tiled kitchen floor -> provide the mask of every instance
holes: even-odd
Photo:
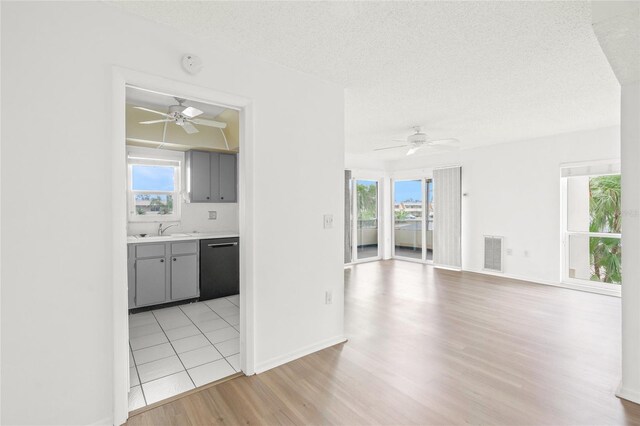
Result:
[[[129,315],[130,359],[130,377],[129,410],[131,411],[228,376],[240,371],[239,362],[239,295],[188,304]]]

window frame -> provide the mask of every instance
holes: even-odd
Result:
[[[622,283],[606,283],[578,278],[569,276],[570,256],[570,240],[572,235],[578,236],[595,237],[622,239],[622,233],[610,233],[583,231],[574,231],[569,229],[568,216],[568,179],[577,176],[583,176],[592,177],[610,175],[621,175],[620,171],[615,168],[620,166],[618,161],[600,161],[602,162],[581,163],[566,165],[561,165],[561,266],[561,283],[568,287],[604,294],[616,296],[621,296],[621,291]],[[568,168],[579,167],[587,169],[587,171],[574,176],[570,174],[564,175],[562,169]],[[603,169],[602,166],[607,166],[609,170]],[[595,169],[589,173],[590,168]]]
[[[181,206],[183,199],[183,193],[184,153],[157,149],[153,149],[137,147],[128,147],[127,152],[127,200],[128,210],[127,214],[129,222],[142,223],[152,223],[179,222],[181,219]],[[158,190],[133,190],[132,170],[135,165],[164,166],[174,167],[174,191]],[[172,214],[162,215],[137,215],[135,212],[135,197],[139,194],[161,194],[172,195],[174,202],[174,209]]]

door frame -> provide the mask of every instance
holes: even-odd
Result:
[[[126,153],[126,87],[130,85],[160,93],[181,95],[189,99],[228,107],[239,111],[241,152],[238,156],[238,174],[239,234],[243,242],[240,247],[240,366],[245,375],[255,374],[254,341],[254,202],[254,164],[253,103],[251,99],[159,76],[114,66],[112,70],[111,125],[111,172],[112,240],[113,338],[114,349],[113,358],[113,424],[124,424],[128,417],[129,367],[128,305],[127,276],[127,195],[125,190],[127,176]]]
[[[364,175],[366,176],[352,176],[351,180],[352,182],[352,213],[351,217],[352,223],[352,259],[350,263],[351,264],[363,263],[382,260],[383,248],[381,242],[381,237],[382,233],[381,226],[382,204],[381,199],[383,178],[379,177],[371,177]],[[377,244],[378,252],[377,256],[360,259],[358,258],[357,247],[357,223],[358,219],[357,212],[357,181],[368,181],[377,183]]]

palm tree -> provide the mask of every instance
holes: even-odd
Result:
[[[611,175],[609,176],[599,176],[590,179],[590,232],[621,233],[621,194],[620,175]],[[592,280],[610,283],[621,283],[621,248],[620,239],[616,238],[590,237],[590,249],[592,269]]]

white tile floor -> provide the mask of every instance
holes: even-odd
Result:
[[[228,376],[239,371],[239,295],[178,306],[129,315],[130,353],[129,357],[130,369],[129,411],[134,410]]]

